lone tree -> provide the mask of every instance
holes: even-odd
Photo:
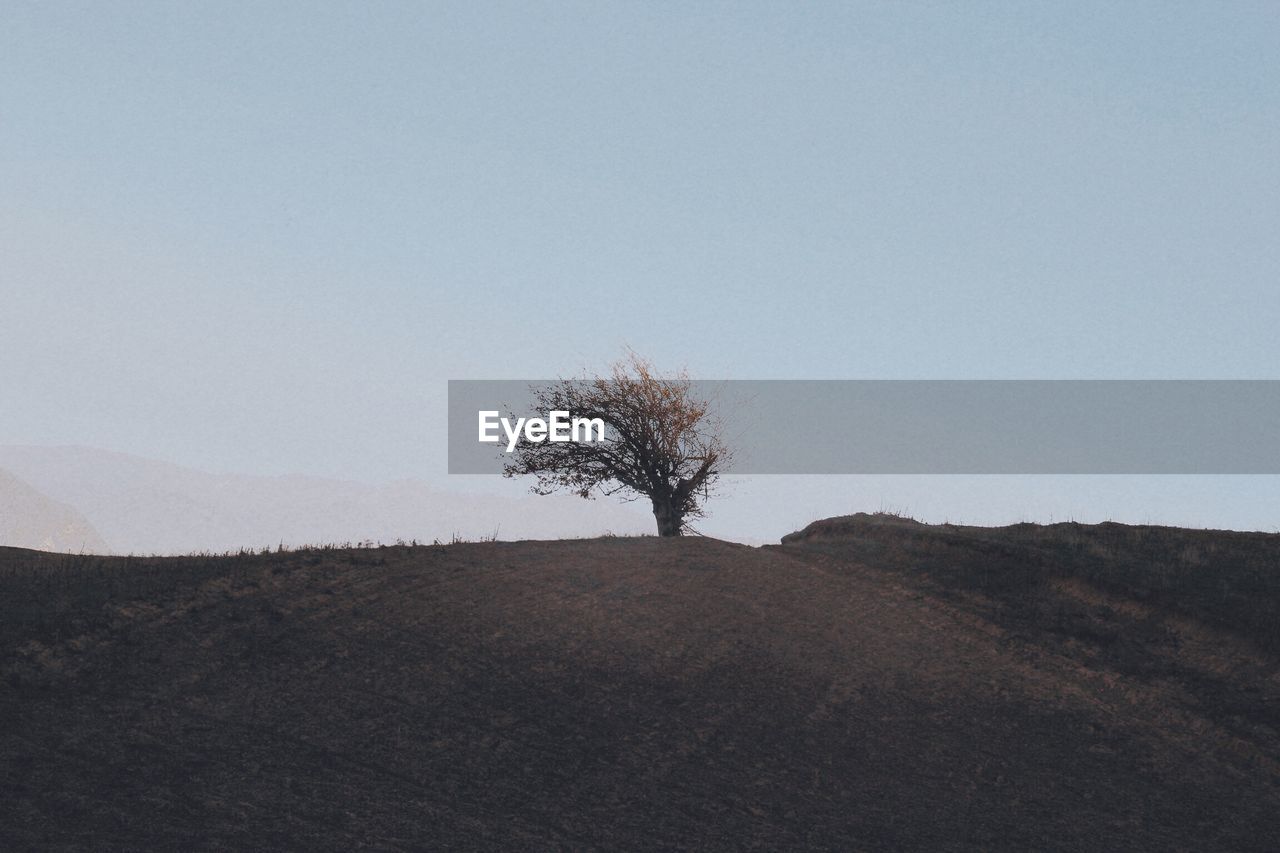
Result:
[[[595,490],[604,495],[622,495],[624,500],[650,499],[660,537],[679,536],[688,529],[688,520],[705,516],[703,507],[731,454],[723,444],[719,423],[710,413],[709,402],[695,398],[692,382],[684,371],[671,380],[656,377],[650,364],[632,352],[614,365],[609,376],[561,381],[533,389],[535,407],[544,411],[567,411],[575,418],[599,418],[606,426],[604,441],[586,442],[532,442],[522,436],[503,472],[505,476],[535,475],[538,479],[531,491],[545,495],[564,488],[589,499]]]

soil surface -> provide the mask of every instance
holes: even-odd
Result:
[[[1277,658],[1262,645],[1221,625],[1075,577],[1047,572],[1030,610],[994,588],[948,582],[938,570],[911,572],[899,526],[879,524],[874,535],[836,529],[760,550],[697,537],[463,544],[157,559],[76,557],[0,548],[0,848],[8,850],[741,850],[1274,850],[1280,847],[1280,739],[1276,731]],[[959,566],[975,558],[961,535],[934,528],[952,540],[924,548],[935,564],[948,549]],[[993,565],[1039,559],[1015,549]]]

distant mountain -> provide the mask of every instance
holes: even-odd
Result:
[[[377,485],[298,475],[275,477],[215,474],[131,455],[80,447],[34,447],[0,446],[0,464],[43,494],[80,512],[113,553],[173,553],[315,543],[414,540],[429,542],[459,537],[517,539],[648,533],[653,521],[635,507],[563,496],[506,497],[442,491],[412,479]]]
[[[51,551],[104,553],[108,546],[91,524],[72,507],[48,497],[8,471],[0,470],[0,545]]]

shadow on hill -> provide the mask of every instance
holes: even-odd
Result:
[[[1003,628],[1009,641],[1047,647],[1092,666],[1146,679],[1170,679],[1192,693],[1200,706],[1225,724],[1246,728],[1260,723],[1280,730],[1280,691],[1270,676],[1280,652],[1280,535],[1116,524],[1021,524],[998,528],[932,525],[893,515],[859,514],[816,522],[783,538],[784,549],[826,556],[891,574],[980,615]]]

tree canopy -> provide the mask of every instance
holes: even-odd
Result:
[[[533,389],[535,407],[547,411],[567,411],[575,418],[600,418],[607,428],[604,442],[534,442],[522,437],[504,468],[505,477],[531,475],[537,478],[532,490],[540,495],[567,489],[587,499],[597,493],[630,499],[649,498],[660,536],[677,536],[688,530],[689,520],[705,516],[705,504],[730,457],[718,419],[713,416],[709,401],[699,398],[685,370],[671,378],[658,378],[649,362],[633,353],[613,365],[608,375],[582,379],[567,379]]]

